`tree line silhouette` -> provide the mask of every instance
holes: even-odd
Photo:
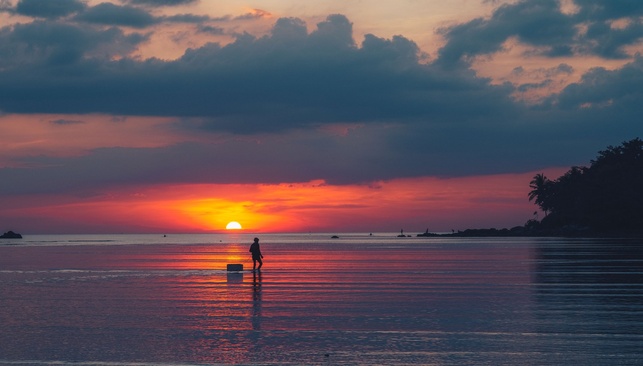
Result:
[[[541,221],[531,220],[524,227],[542,234],[551,234],[638,235],[643,234],[643,141],[638,137],[615,147],[610,146],[605,150],[599,152],[597,158],[587,167],[574,166],[562,176],[554,180],[550,180],[543,174],[537,174],[530,183],[529,201],[533,201],[546,215]]]

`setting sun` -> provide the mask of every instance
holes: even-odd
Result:
[[[237,230],[242,229],[242,227],[239,223],[235,221],[230,221],[226,226],[226,230]]]

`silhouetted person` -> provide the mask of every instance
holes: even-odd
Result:
[[[259,240],[258,238],[254,238],[254,243],[250,246],[249,253],[250,251],[252,255],[253,265],[253,272],[255,269],[261,269],[263,263],[262,262],[263,256],[261,252],[259,244]],[[259,265],[258,268],[256,266],[258,261]]]

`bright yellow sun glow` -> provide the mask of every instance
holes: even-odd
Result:
[[[234,221],[230,221],[226,226],[226,230],[237,230],[242,229],[242,227],[239,222]]]

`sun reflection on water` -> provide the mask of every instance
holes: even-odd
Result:
[[[633,317],[642,310],[640,257],[610,243],[606,250],[589,242],[556,244],[558,239],[532,242],[536,239],[425,241],[393,238],[385,244],[343,241],[272,243],[262,238],[265,265],[263,271],[226,272],[226,264],[234,260],[246,265],[251,261],[245,240],[236,243],[53,247],[4,246],[0,260],[0,297],[2,304],[0,342],[2,359],[21,360],[103,361],[115,364],[144,361],[173,364],[322,364],[326,353],[342,364],[439,364],[442,356],[459,361],[465,345],[468,355],[479,355],[484,364],[558,364],[563,357],[573,363],[611,364],[625,356],[623,364],[635,364],[640,358],[641,322]],[[558,352],[539,352],[553,348]]]

